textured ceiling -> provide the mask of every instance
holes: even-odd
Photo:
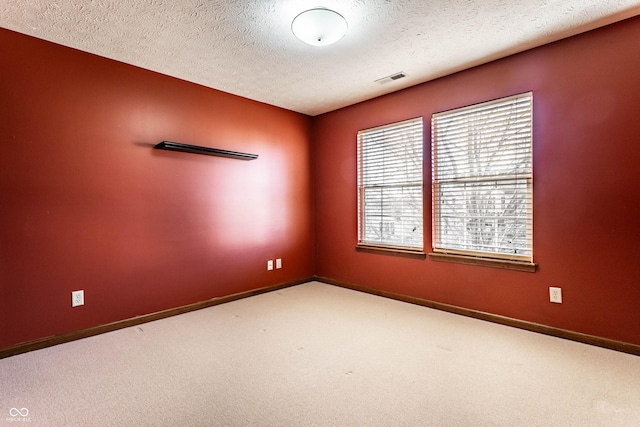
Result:
[[[640,14],[640,0],[351,0],[82,0],[0,0],[0,26],[9,29],[245,97],[310,115],[316,115],[436,78],[460,70]],[[334,46],[310,47],[295,38],[290,29],[292,19],[303,10],[323,5],[342,14],[350,24],[348,34]],[[401,71],[407,74],[406,78],[381,84],[374,81]]]

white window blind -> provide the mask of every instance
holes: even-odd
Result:
[[[433,248],[435,252],[527,261],[532,263],[532,93],[527,93],[432,115],[432,142]]]
[[[389,247],[396,247],[417,250],[423,250],[423,130],[422,117],[384,126],[358,131],[358,190],[359,244]]]

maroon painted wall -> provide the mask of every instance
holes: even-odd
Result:
[[[640,77],[640,17],[629,20],[321,116],[315,119],[317,275],[331,279],[440,302],[640,345]],[[534,261],[540,265],[537,273],[529,273],[357,252],[356,185],[356,132],[361,129],[420,116],[425,120],[425,248],[431,248],[431,209],[430,118],[433,113],[527,91],[534,92]],[[548,286],[562,286],[564,303],[560,305],[549,303]]]
[[[313,206],[310,142],[311,119],[306,116],[220,92],[68,48],[0,29],[0,348],[238,292],[311,277],[314,273]],[[249,161],[153,150],[153,144],[166,140],[259,154],[259,160]],[[86,305],[72,309],[70,292],[84,288]],[[284,268],[267,273],[266,260],[282,257]]]

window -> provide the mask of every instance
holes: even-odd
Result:
[[[372,246],[421,252],[423,248],[423,131],[422,118],[409,120],[358,132],[358,203],[359,231],[358,242],[359,246]]]
[[[440,253],[532,263],[532,92],[432,115],[432,144],[433,250],[436,254]]]

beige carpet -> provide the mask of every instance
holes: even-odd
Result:
[[[640,357],[554,338],[327,285],[313,282],[42,350],[0,360],[0,425],[61,426],[434,426],[640,426]]]

